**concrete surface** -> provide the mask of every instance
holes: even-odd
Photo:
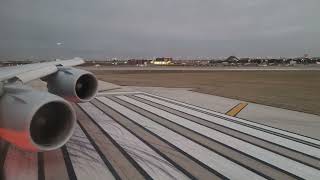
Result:
[[[117,89],[121,88],[121,86],[111,83],[99,80],[98,83],[98,90],[99,92],[111,90]]]
[[[189,89],[150,87],[121,87],[99,82],[107,90],[99,94],[92,102],[73,104],[77,114],[78,123],[75,133],[67,144],[58,150],[40,153],[25,152],[5,142],[0,140],[0,179],[15,179],[34,180],[38,179],[85,180],[89,178],[94,179],[209,179],[320,179],[320,140],[315,139],[304,136],[318,137],[317,132],[320,126],[319,116],[249,103],[238,115],[241,119],[225,115],[225,113],[242,101],[193,92]],[[42,82],[34,82],[33,86],[40,88],[45,86]],[[289,130],[296,133],[287,132],[280,129]],[[265,123],[276,128],[263,125]]]
[[[248,106],[243,109],[237,116],[238,117],[261,123],[297,133],[320,139],[320,135],[319,131],[320,127],[320,116],[294,111],[283,109],[262,105],[252,103],[248,103]],[[213,110],[218,112],[225,113],[233,107],[239,103],[243,101],[200,93],[189,91],[191,89],[176,88],[148,87],[125,87],[120,90],[132,90],[145,92],[170,98],[180,101],[199,106],[205,108]]]
[[[220,112],[224,113],[228,111],[242,101],[221,97],[206,94],[190,91],[193,88],[174,88],[152,87],[135,87],[129,86],[131,87],[122,87],[124,88],[118,91],[124,90],[139,91],[140,91],[149,93],[162,96],[184,102],[192,104],[214,110]]]
[[[320,135],[319,131],[320,127],[320,116],[294,111],[272,107],[253,103],[248,103],[248,106],[243,109],[237,116],[238,117],[261,123],[267,125],[274,126],[286,130],[316,138],[320,140]],[[225,113],[235,106],[243,101],[200,93],[191,91],[193,88],[174,88],[152,87],[121,86],[103,81],[99,81],[99,91],[104,92],[138,92],[140,91],[162,96],[195,105],[205,108],[213,110],[218,112]],[[30,82],[31,86],[40,90],[46,90],[46,83],[40,80]]]
[[[247,107],[240,112],[237,116],[238,117],[250,120],[257,122],[286,130],[300,134],[302,134],[319,139],[320,139],[320,132],[319,134],[320,126],[320,116],[294,111],[283,109],[267,106],[257,104],[249,103]]]

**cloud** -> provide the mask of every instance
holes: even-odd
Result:
[[[320,25],[318,21],[320,13],[317,9],[320,4],[318,0],[301,1],[297,0],[168,0],[119,0],[115,1],[105,0],[79,0],[75,1],[69,0],[57,0],[53,1],[47,0],[4,0],[0,8],[0,57],[20,58],[35,57],[49,58],[54,57],[65,57],[80,56],[92,58],[100,58],[108,56],[159,56],[163,55],[178,56],[225,56],[232,54],[243,56],[294,56],[301,55],[307,52],[313,55],[318,55],[320,43]],[[64,46],[59,46],[55,43],[62,41]]]

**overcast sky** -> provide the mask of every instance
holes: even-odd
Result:
[[[212,56],[216,57],[232,55],[241,56],[301,56],[305,53],[315,56],[320,56],[320,0],[314,0],[168,0],[37,0],[1,0],[0,7],[0,58],[64,57],[67,58],[77,56],[88,58],[96,58],[122,56],[140,57],[165,56],[195,56]]]

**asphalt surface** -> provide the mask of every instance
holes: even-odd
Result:
[[[101,179],[250,179],[320,179],[320,140],[293,133],[255,122],[230,116],[190,104],[146,93],[135,92],[119,93],[115,92],[98,97],[91,102],[74,105],[78,115],[78,122],[75,134],[65,147],[55,151],[42,153],[33,153],[23,152],[4,142],[0,142],[0,165],[2,169],[1,176],[7,179]]]

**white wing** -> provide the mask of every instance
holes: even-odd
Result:
[[[29,81],[44,77],[58,71],[58,67],[67,67],[79,65],[84,63],[84,60],[80,58],[73,58],[75,59],[58,61],[43,63],[38,63],[19,66],[13,67],[7,67],[0,69],[0,81],[3,82],[10,82],[18,80],[22,82],[23,83],[29,82]]]

